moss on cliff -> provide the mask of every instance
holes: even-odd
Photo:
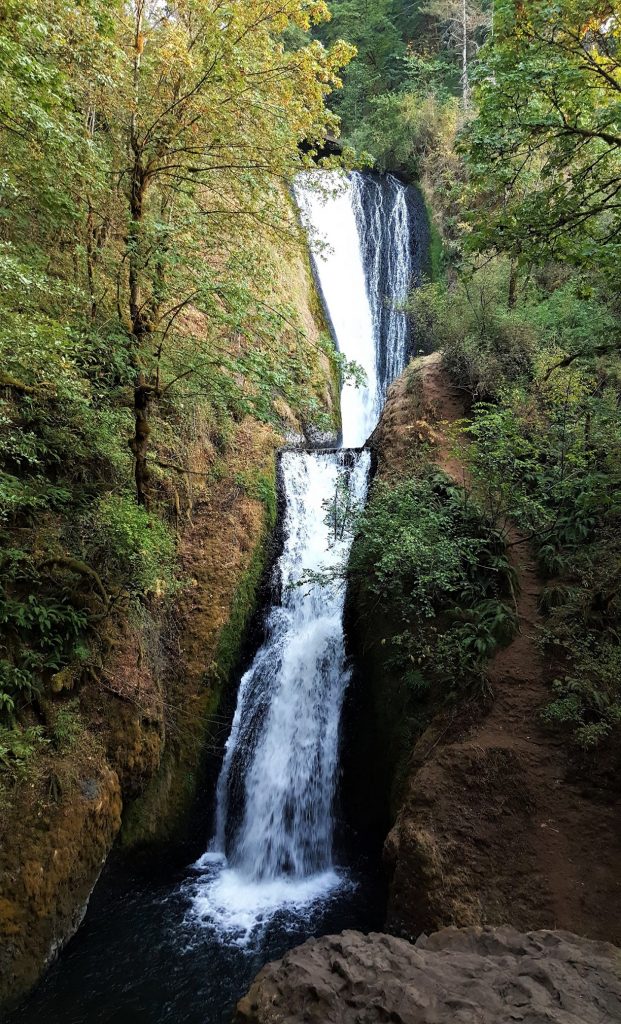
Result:
[[[221,632],[215,657],[215,664],[217,668],[217,676],[222,680],[228,681],[238,664],[247,626],[256,607],[257,592],[265,564],[265,538],[253,554],[250,566],[243,576],[239,584],[232,603],[230,618]]]
[[[205,760],[210,751],[217,751],[222,741],[220,710],[223,696],[231,682],[238,667],[249,623],[256,610],[257,597],[265,567],[269,538],[276,521],[276,480],[272,464],[272,472],[261,470],[255,477],[256,486],[247,486],[246,490],[263,508],[263,523],[257,523],[261,532],[252,550],[248,567],[242,571],[231,599],[229,614],[218,634],[213,659],[206,670],[204,678],[191,695],[191,704],[187,703],[184,681],[179,680],[170,697],[167,719],[167,740],[159,767],[140,796],[125,808],[120,841],[125,849],[134,849],[180,838],[187,829],[198,786],[204,774]],[[209,656],[213,636],[208,629],[205,636],[205,659]]]
[[[321,339],[325,326],[305,254],[287,262],[274,250],[273,300],[290,314],[280,321],[282,333],[269,357],[274,374],[270,408],[262,419],[243,395],[231,410],[204,396],[188,401],[173,392],[153,410],[153,480],[157,498],[150,518],[123,501],[111,502],[106,522],[113,536],[118,579],[106,577],[106,547],[97,575],[73,571],[62,554],[54,564],[53,585],[81,598],[98,618],[70,665],[63,664],[39,701],[37,715],[28,712],[5,755],[0,736],[0,802],[2,810],[0,856],[0,1001],[30,985],[79,923],[87,899],[119,829],[123,809],[122,846],[131,850],[171,840],[186,827],[207,758],[216,759],[227,737],[220,704],[238,665],[248,624],[254,611],[277,512],[275,456],[286,432],[303,435],[313,417],[321,430],[338,430],[338,361]],[[51,545],[58,554],[71,535],[68,526],[58,516],[27,536],[40,559]],[[212,330],[203,313],[188,307],[179,317],[179,331],[191,336]],[[43,897],[20,864],[44,865],[53,860]],[[148,588],[135,570],[135,559],[147,548],[150,553]],[[114,434],[118,424],[108,424],[110,446],[124,445],[123,472],[128,460],[124,433]],[[79,743],[63,742],[70,722],[79,723]],[[100,534],[92,528],[79,521],[87,542],[97,543]],[[108,491],[121,487],[116,478],[102,478],[96,485]],[[222,343],[239,345],[237,334]],[[103,788],[91,780],[107,779]],[[288,387],[279,388],[280,373]]]

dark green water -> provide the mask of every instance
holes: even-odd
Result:
[[[349,873],[351,884],[298,917],[285,912],[273,918],[255,943],[245,948],[228,943],[192,916],[192,897],[197,879],[193,871],[145,865],[139,870],[116,864],[107,870],[94,892],[83,925],[29,999],[11,1015],[7,1024],[218,1024],[230,1021],[234,1006],[263,964],[313,935],[333,933],[348,927],[370,930],[381,925],[382,900],[378,879],[365,870]]]

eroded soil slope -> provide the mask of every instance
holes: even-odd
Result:
[[[518,613],[520,628],[515,639],[495,656],[488,669],[493,695],[488,707],[463,707],[434,720],[413,749],[398,816],[385,844],[385,857],[391,872],[388,929],[410,938],[449,925],[511,924],[521,929],[560,928],[621,944],[621,804],[617,793],[597,787],[574,763],[565,744],[543,727],[538,714],[550,695],[549,672],[536,643],[541,624],[537,600],[543,586],[526,543],[513,543],[509,550],[519,581]],[[446,425],[464,416],[460,398],[443,371],[439,354],[417,359],[392,389],[375,441],[380,475],[406,472],[414,449],[423,442],[431,445],[431,458],[461,484],[469,482],[446,437]],[[522,541],[516,529],[509,541]]]

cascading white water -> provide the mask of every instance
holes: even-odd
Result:
[[[354,361],[364,370],[366,386],[357,388],[351,380],[346,383],[341,392],[342,441],[343,447],[358,447],[364,444],[377,423],[381,409],[377,367],[377,349],[376,322],[369,302],[359,226],[355,210],[356,183],[354,177],[346,179],[327,172],[299,178],[294,191],[312,241],[323,246],[315,255],[314,263],[325,307],[329,315],[335,339],[341,353],[350,361]]]
[[[285,542],[279,565],[283,603],[272,606],[268,613],[267,638],[241,682],[236,712],[219,781],[216,829],[212,846],[214,851],[225,851],[231,770],[242,771],[245,781],[244,811],[228,861],[250,876],[259,879],[285,874],[297,879],[329,866],[332,844],[331,809],[337,761],[337,733],[342,697],[347,680],[342,629],[343,588],[333,584],[294,586],[305,572],[339,565],[347,551],[348,538],[336,536],[322,503],[336,490],[338,474],[346,474],[352,500],[361,506],[365,500],[369,461],[368,452],[352,459],[348,453],[284,453],[281,462],[281,477],[287,500],[284,526]]]
[[[234,865],[256,878],[273,878],[284,873],[301,879],[330,866],[332,849],[332,806],[337,765],[338,725],[347,676],[342,626],[343,588],[334,584],[294,587],[303,572],[340,564],[349,545],[332,526],[321,501],[336,493],[338,472],[345,472],[353,502],[364,503],[370,458],[366,452],[348,469],[346,455],[288,453],[283,457],[281,468],[287,503],[285,524],[286,540],[280,567],[283,590],[282,606],[272,609],[269,638],[262,658],[256,659],[249,673],[260,679],[258,688],[270,694],[269,706],[254,750],[250,747],[245,781],[246,797],[243,820],[231,854]]]
[[[366,374],[367,388],[358,388],[348,382],[342,390],[343,446],[352,447],[363,445],[378,421],[389,384],[401,373],[407,361],[409,348],[408,321],[403,306],[411,287],[421,276],[420,258],[422,247],[414,248],[413,239],[415,227],[420,234],[420,218],[414,202],[418,197],[393,176],[354,172],[336,188],[333,174],[316,174],[313,188],[304,177],[296,186],[296,196],[312,238],[329,241],[328,252],[318,251],[315,257],[315,269],[336,342],[347,359],[357,362]]]
[[[406,297],[410,272],[407,204],[396,179],[389,181],[393,202],[365,196],[366,176],[354,175],[345,180],[320,171],[313,179],[303,175],[296,185],[296,197],[309,233],[327,243],[328,249],[315,254],[315,267],[338,347],[347,360],[355,360],[366,372],[366,386],[346,384],[342,392],[342,449],[338,451],[288,451],[281,456],[280,473],[286,504],[283,527],[284,547],[276,568],[282,597],[268,609],[265,640],[240,683],[237,705],[217,788],[216,826],[210,848],[195,866],[202,874],[194,902],[197,913],[226,939],[245,943],[259,926],[284,907],[298,911],[343,882],[332,861],[334,789],[338,763],[338,737],[342,703],[348,680],[343,631],[344,589],[336,584],[297,584],[307,573],[337,567],[346,559],[351,538],[334,527],[327,510],[345,481],[353,504],[364,504],[370,464],[369,451],[359,451],[378,421],[387,381],[402,370],[406,356],[406,330],[401,312],[384,313],[385,302],[376,297],[374,290],[386,281],[389,302]],[[399,238],[399,254],[386,265],[380,250],[387,238]],[[372,211],[370,235],[365,231]]]
[[[393,175],[375,176],[354,173],[351,178],[351,197],[361,244],[361,256],[366,272],[366,288],[374,328],[377,387],[380,407],[384,402],[388,385],[403,371],[408,353],[408,322],[402,306],[414,281],[414,250],[411,242],[413,229],[407,189]]]

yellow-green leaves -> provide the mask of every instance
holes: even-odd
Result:
[[[479,116],[469,128],[467,141],[475,190],[472,203],[477,203],[476,189],[483,193],[482,216],[475,216],[474,243],[482,249],[489,246],[540,257],[544,252],[583,267],[596,264],[615,277],[619,267],[621,219],[621,67],[620,4],[585,3],[569,0],[548,4],[526,0],[516,9],[509,3],[499,4],[495,36],[477,70]]]

